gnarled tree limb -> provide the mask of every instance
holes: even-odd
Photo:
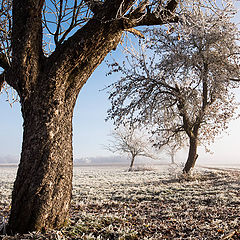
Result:
[[[89,21],[71,37],[57,47],[54,54],[49,59],[47,65],[52,64],[59,66],[59,69],[64,69],[64,74],[67,74],[71,70],[72,72],[73,62],[76,68],[82,63],[80,54],[84,55],[84,49],[88,50],[87,45],[90,44],[89,39],[94,38],[98,38],[96,32],[107,31],[109,33],[103,37],[108,39],[107,35],[111,33],[116,34],[120,34],[125,30],[138,26],[147,25],[161,25],[168,22],[175,22],[178,20],[171,11],[175,11],[177,5],[177,1],[170,1],[164,6],[162,6],[163,11],[158,14],[154,12],[149,12],[147,8],[148,6],[148,1],[143,1],[134,9],[132,9],[133,5],[136,1],[132,0],[127,1],[119,0],[107,0],[102,3],[97,1],[85,0],[86,3],[91,4],[96,3],[99,8],[94,8],[94,17]],[[92,61],[90,55],[88,61]],[[87,28],[88,32],[85,32]],[[72,53],[74,49],[74,55]]]
[[[174,13],[176,10],[178,4],[178,0],[172,0],[168,2],[168,4],[164,7],[161,8],[164,10],[157,10],[153,12],[150,12],[147,8],[147,1],[134,11],[128,15],[126,16],[128,20],[125,22],[125,26],[129,26],[129,28],[138,26],[151,25],[160,25],[165,24],[171,22],[178,22],[178,18]],[[145,10],[143,8],[144,6]]]

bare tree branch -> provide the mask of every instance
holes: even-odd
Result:
[[[119,0],[115,0],[114,3],[110,0],[106,0],[103,4],[98,2],[85,1],[88,5],[91,4],[96,3],[101,5],[101,11],[98,12],[94,11],[94,17],[86,25],[94,24],[96,28],[102,26],[108,26],[107,28],[111,31],[117,32],[115,34],[122,34],[122,31],[136,26],[147,25],[160,25],[172,21],[176,22],[177,18],[173,16],[173,12],[170,14],[171,11],[175,11],[173,1],[168,2],[168,4],[162,8],[163,10],[159,14],[153,13],[147,11],[148,2],[144,0],[139,2],[137,6],[133,8],[134,0],[128,1]],[[74,60],[69,58],[69,56],[74,56],[74,58],[79,58],[79,55],[73,55],[69,53],[73,50],[71,49],[76,49],[87,44],[89,44],[89,35],[87,40],[84,33],[85,24],[81,29],[76,32],[70,39],[66,40],[64,46],[58,46],[55,56],[50,62],[62,61],[60,62],[65,65],[61,67],[68,71],[67,65],[71,68],[68,62],[74,62]],[[70,31],[66,31],[63,38],[60,41],[61,44],[69,32]],[[92,34],[92,38],[96,38],[95,34],[97,30],[93,30]]]
[[[63,5],[63,0],[60,0],[60,7],[58,17],[57,28],[54,34],[54,40],[56,45],[58,44],[58,40],[60,28],[62,19],[62,13],[63,9],[62,11]]]
[[[133,28],[129,28],[131,29],[127,29],[126,31],[131,33],[139,37],[144,38],[144,35],[139,31]]]
[[[232,78],[231,78],[228,80],[236,82],[240,82],[240,79]]]
[[[138,8],[136,8],[133,12],[126,16],[127,20],[126,19],[125,25],[131,27],[141,26],[148,25],[160,25],[168,23],[173,23],[178,21],[178,16],[174,14],[178,4],[178,1],[174,0],[172,0],[168,2],[166,6],[162,6],[160,3],[155,11],[150,12],[148,9],[148,1],[144,1],[140,4]]]

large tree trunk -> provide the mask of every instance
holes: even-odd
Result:
[[[68,215],[71,197],[72,185],[72,120],[74,100],[66,102],[61,101],[61,99],[52,101],[47,94],[38,93],[32,98],[22,104],[22,113],[24,120],[23,142],[22,147],[21,159],[14,187],[12,198],[12,206],[9,224],[9,229],[13,232],[24,232],[36,230],[41,230],[49,228],[56,228],[62,226]]]
[[[80,90],[95,69],[102,61],[108,53],[117,46],[121,38],[122,31],[114,31],[110,32],[107,26],[100,28],[99,24],[97,33],[96,26],[93,21],[88,24],[90,29],[87,36],[85,32],[83,37],[86,38],[81,49],[82,53],[77,60],[74,69],[72,66],[60,67],[62,61],[60,51],[48,59],[42,59],[43,63],[39,70],[29,69],[29,73],[25,73],[18,78],[29,78],[20,82],[25,84],[18,90],[22,108],[22,113],[24,121],[24,128],[21,158],[12,196],[12,205],[10,217],[8,225],[8,232],[13,233],[17,232],[22,233],[39,230],[46,230],[50,228],[59,228],[63,226],[68,216],[70,204],[72,187],[72,167],[73,163],[72,148],[72,119],[75,103]],[[72,45],[72,52],[79,50],[79,47]],[[75,43],[74,38],[65,44]]]
[[[184,173],[189,173],[191,169],[195,166],[196,160],[198,156],[197,153],[197,146],[198,142],[197,141],[197,137],[195,136],[191,136],[189,139],[189,145],[190,143],[188,157],[187,161],[183,170]]]
[[[177,1],[170,1],[165,8],[169,11],[161,13],[162,17],[149,14],[145,17],[141,12],[134,12],[127,17],[118,18],[119,10],[126,13],[134,1],[127,1],[123,4],[122,0],[104,1],[104,4],[99,4],[99,11],[92,7],[93,17],[70,37],[61,44],[56,46],[55,50],[48,58],[43,55],[42,26],[42,11],[45,0],[13,0],[12,16],[13,16],[11,36],[12,54],[12,62],[6,69],[6,82],[17,91],[20,98],[24,123],[24,130],[21,159],[13,191],[11,212],[8,227],[8,231],[13,233],[18,232],[22,233],[34,230],[41,230],[61,227],[64,223],[68,214],[71,199],[72,179],[72,118],[75,102],[80,90],[95,69],[110,51],[116,48],[121,38],[122,32],[126,29],[143,25],[164,24],[172,14],[177,5]],[[172,22],[177,21],[173,16]],[[87,3],[92,1],[84,1]]]

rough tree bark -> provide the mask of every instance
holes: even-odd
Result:
[[[119,41],[121,36],[121,31],[109,31],[110,26],[96,29],[97,24],[93,22],[88,23],[88,35],[89,39],[84,41],[80,58],[80,63],[75,71],[69,73],[64,71],[67,69],[60,69],[52,67],[49,70],[48,63],[54,59],[45,60],[43,71],[39,71],[36,75],[38,82],[36,86],[24,88],[23,93],[19,94],[22,107],[22,113],[24,121],[24,126],[23,141],[21,159],[12,197],[12,208],[9,223],[9,229],[13,232],[24,232],[36,230],[62,227],[68,214],[70,204],[72,187],[72,118],[75,102],[78,94],[81,88],[94,70],[101,62],[109,51],[115,48]],[[59,61],[60,57],[56,56],[55,61]],[[77,48],[73,43],[73,50]],[[58,72],[53,75],[52,72]],[[105,41],[101,41],[104,37]]]
[[[111,1],[106,0],[100,12],[90,20],[70,38],[57,47],[52,55],[48,58],[44,56],[42,45],[42,8],[45,0],[13,0],[12,56],[12,64],[5,67],[4,75],[8,84],[12,86],[18,93],[20,99],[22,115],[24,120],[23,129],[24,127],[21,158],[12,196],[12,205],[8,227],[9,233],[23,233],[35,230],[46,230],[50,228],[59,228],[64,225],[68,215],[71,197],[72,185],[72,122],[73,111],[77,97],[82,87],[95,69],[110,51],[116,48],[121,38],[122,33],[125,29],[139,25],[164,24],[162,18],[155,19],[153,15],[146,16],[138,23],[125,18],[114,19],[122,1],[115,0],[113,5]],[[176,8],[177,2],[172,0],[168,6],[171,11]],[[130,8],[132,0],[125,6]],[[139,14],[132,16],[138,18]]]
[[[202,105],[201,110],[198,115],[194,124],[193,129],[192,131],[189,131],[191,125],[187,119],[186,121],[186,116],[184,121],[185,123],[189,138],[189,152],[187,161],[183,170],[184,173],[189,173],[194,166],[198,157],[197,151],[198,143],[198,134],[203,118],[205,112],[208,105],[208,80],[207,82],[208,76],[208,64],[204,62],[204,58],[203,56],[204,67],[203,65],[202,80],[201,78],[202,84]]]
[[[197,144],[198,146],[197,140],[197,136],[191,136],[189,139],[189,151],[187,161],[183,170],[184,173],[189,173],[192,168],[194,168],[198,155],[197,154]]]
[[[39,104],[38,96],[34,94],[35,99],[28,103],[24,103],[22,109],[22,113],[24,117],[24,126],[23,141],[21,159],[12,197],[12,208],[9,223],[9,228],[14,232],[26,232],[30,230],[41,229],[58,226],[62,225],[67,216],[71,198],[72,166],[72,115],[73,103],[66,103],[54,102],[49,105],[49,98]]]
[[[183,107],[185,106],[185,100],[184,102],[181,98],[178,106],[179,111],[182,118],[183,123],[183,127],[188,136],[189,140],[189,148],[188,157],[183,170],[183,173],[187,173],[188,174],[193,167],[194,167],[198,156],[197,154],[198,138],[198,134],[201,123],[201,116],[198,116],[194,124],[192,124],[188,117],[188,115],[186,111],[187,108]],[[179,88],[177,88],[177,90],[180,94]]]

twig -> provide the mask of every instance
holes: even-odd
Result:
[[[223,240],[228,239],[234,236],[236,232],[237,231],[233,231],[231,232],[224,237],[223,236]]]

